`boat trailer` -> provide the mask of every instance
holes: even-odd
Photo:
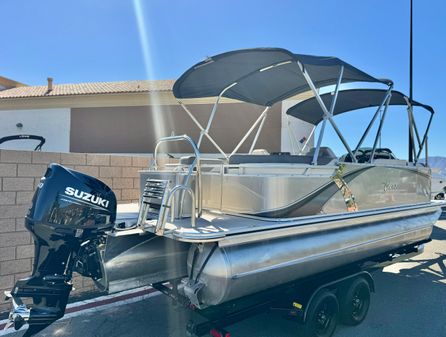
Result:
[[[263,313],[278,312],[285,318],[297,322],[304,337],[323,336],[332,336],[338,323],[353,326],[359,325],[366,318],[370,303],[370,294],[375,291],[375,285],[372,273],[386,266],[412,257],[421,254],[424,249],[424,244],[431,240],[425,240],[410,247],[406,247],[362,261],[298,280],[289,283],[214,306],[199,309],[181,292],[182,284],[181,279],[171,280],[167,282],[156,283],[151,286],[169,297],[173,303],[189,311],[190,319],[186,326],[186,332],[188,336],[195,337],[210,335],[214,337],[231,337],[229,326]]]

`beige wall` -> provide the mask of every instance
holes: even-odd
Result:
[[[36,135],[44,137],[45,141],[42,150],[46,152],[69,152],[70,140],[70,108],[53,108],[51,109],[22,109],[6,110],[0,111],[0,136],[6,136],[20,134]],[[39,142],[35,140],[25,140],[24,139],[6,142],[0,145],[2,149],[23,150],[31,150],[35,148]],[[17,123],[23,124],[21,128],[16,127]]]
[[[72,108],[71,114],[70,152],[123,153],[149,153],[153,152],[155,142],[159,137],[170,136],[173,130],[176,135],[187,134],[197,141],[199,134],[199,130],[190,118],[179,105],[162,105],[157,107],[151,106],[140,106],[89,108]],[[236,145],[257,118],[261,114],[263,107],[242,103],[228,103],[220,105],[211,128],[210,133],[225,152],[231,152]],[[280,145],[281,117],[280,104],[277,104],[270,110],[262,132],[258,141],[256,148],[264,148],[270,151],[280,151]],[[208,104],[196,104],[188,106],[201,124],[206,125],[212,106]],[[183,143],[168,144],[167,150],[171,152],[191,152],[190,147]],[[210,142],[205,140],[202,145],[202,152],[217,152]],[[247,152],[255,133],[255,131],[240,151]]]
[[[81,153],[73,154],[41,152],[17,151],[1,150],[0,155],[0,295],[6,290],[10,290],[18,279],[28,276],[31,272],[34,248],[30,233],[24,227],[24,217],[29,207],[35,188],[49,163],[55,162],[99,178],[111,187],[120,203],[124,203],[137,201],[139,197],[139,170],[149,165],[149,157],[97,155]],[[74,281],[75,293],[94,290],[93,282],[89,279],[75,276]],[[0,297],[0,312],[10,309],[10,303],[3,302],[3,297]]]

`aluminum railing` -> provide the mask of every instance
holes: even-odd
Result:
[[[175,204],[174,197],[176,193],[180,191],[184,191],[188,192],[191,198],[191,225],[194,229],[196,223],[195,204],[195,198],[194,193],[191,188],[183,185],[177,185],[171,189],[168,193],[167,200],[164,207],[161,208],[162,214],[159,215],[159,219],[156,226],[155,231],[157,235],[164,235],[165,226],[167,218],[167,210],[170,209],[171,219],[172,223],[174,220],[174,211],[175,213],[174,204]],[[184,198],[184,194],[179,197],[183,200]]]
[[[154,152],[154,158],[152,168],[154,169],[158,169],[158,151],[161,144],[169,142],[178,142],[182,141],[187,142],[191,145],[195,157],[193,161],[189,166],[187,174],[182,184],[175,186],[170,190],[167,204],[172,201],[173,194],[179,191],[186,191],[191,195],[193,212],[191,214],[193,227],[195,224],[195,218],[196,216],[200,217],[202,213],[201,172],[201,153],[192,138],[186,135],[180,135],[176,136],[164,137],[157,140]],[[195,168],[196,170],[196,175],[194,192],[189,186],[190,177],[192,176]],[[181,193],[180,197],[179,210],[180,215],[183,213],[184,193]]]

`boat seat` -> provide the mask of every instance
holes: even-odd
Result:
[[[229,159],[229,164],[235,165],[238,164],[245,164],[270,163],[272,164],[277,163],[286,163],[295,164],[293,163],[302,164],[311,164],[313,156],[309,155],[292,155],[288,153],[273,153],[269,155],[250,155],[248,154],[244,155],[240,154],[232,155]],[[332,162],[333,158],[329,157],[321,157],[321,155],[318,159],[318,164],[325,165]]]
[[[179,163],[182,165],[191,165],[195,159],[195,156],[184,156],[180,158]]]
[[[260,154],[234,154],[229,159],[229,164],[234,165],[238,164],[259,163],[288,163],[311,164],[315,148],[313,148],[305,155],[292,155],[288,152],[273,152],[269,155],[265,150]],[[326,165],[337,158],[333,151],[328,147],[321,147],[319,152],[318,163],[320,165]],[[180,164],[185,165],[191,165],[195,158],[195,156],[185,156],[180,158]],[[201,162],[205,161],[204,157]]]
[[[375,160],[397,160],[397,159],[393,153],[389,148],[376,148],[373,158]],[[371,148],[360,148],[359,147],[358,152],[356,155],[356,159],[358,163],[366,163],[370,161],[370,158],[372,150]],[[352,162],[352,158],[351,158],[350,154],[347,153],[341,157],[340,161],[347,162]]]
[[[269,155],[270,153],[265,149],[254,149],[252,152],[252,154],[259,155]]]
[[[193,156],[184,156],[179,159],[179,163],[182,165],[191,165],[195,159],[195,156],[191,155]],[[218,162],[216,160],[212,160],[212,158],[203,158],[202,156],[201,161],[201,163],[204,164],[214,164]],[[222,161],[222,162],[226,160],[223,158],[214,158]]]
[[[320,147],[319,153],[318,156],[318,164],[320,159],[330,159],[330,161],[334,159],[337,159],[337,157],[333,151],[328,147]],[[306,155],[309,156],[313,157],[313,156],[315,152],[316,148],[312,147]]]

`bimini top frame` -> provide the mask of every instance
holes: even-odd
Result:
[[[227,158],[236,152],[258,125],[257,132],[250,148],[252,152],[264,123],[269,108],[275,103],[304,92],[311,90],[318,101],[324,113],[324,123],[322,129],[322,135],[327,120],[330,122],[352,158],[356,160],[352,151],[333,120],[333,110],[336,104],[337,94],[342,83],[357,82],[376,82],[385,84],[391,89],[392,81],[375,78],[337,58],[294,54],[285,49],[273,48],[256,48],[229,52],[217,55],[195,65],[185,72],[174,84],[173,93],[177,99],[188,98],[217,97],[206,127],[203,127],[183,103],[178,101],[201,131],[198,143],[198,148],[205,135],[223,156]],[[236,99],[241,101],[265,106],[265,109],[231,153],[229,156],[223,151],[209,134],[209,131],[221,97]],[[329,110],[320,97],[317,89],[330,85],[336,85],[335,93]],[[318,144],[320,148],[321,135]]]
[[[428,131],[429,131],[434,112],[433,108],[429,106],[410,99],[401,92],[377,89],[352,89],[339,91],[338,96],[338,102],[332,112],[333,116],[350,111],[371,107],[378,107],[371,121],[363,134],[354,151],[355,156],[361,146],[371,127],[377,118],[379,111],[384,108],[384,112],[381,117],[380,125],[376,136],[370,160],[372,162],[378,139],[379,138],[388,105],[406,106],[408,111],[408,116],[411,133],[415,133],[418,147],[418,151],[415,151],[415,144],[411,144],[414,150],[413,155],[415,159],[414,164],[418,161],[423,149],[426,144]],[[324,114],[316,97],[311,97],[293,106],[287,110],[286,114],[294,117],[316,126],[324,119]],[[417,125],[413,116],[413,106],[421,107],[430,112],[429,120],[422,139],[420,137]],[[327,93],[319,96],[324,104],[328,104],[332,99],[332,93]]]
[[[372,107],[376,107],[380,105],[387,92],[386,90],[376,89],[351,89],[339,91],[338,100],[333,112],[334,116],[347,112],[364,108]],[[315,97],[310,97],[289,108],[286,113],[291,116],[295,117],[308,123],[315,125],[319,124],[323,119],[323,113]],[[392,90],[389,105],[397,105],[406,106],[408,102],[409,98],[399,91]],[[416,101],[412,101],[409,103],[413,106],[423,107],[432,114],[434,113],[433,108]],[[332,94],[331,92],[320,95],[320,96],[324,104],[328,105],[331,100]]]
[[[334,85],[338,82],[340,67],[344,68],[342,79],[342,83],[355,82],[377,82],[389,85],[390,80],[381,80],[371,76],[347,63],[335,57],[313,56],[308,55],[294,54],[287,50],[276,48],[255,48],[228,52],[211,57],[195,65],[185,72],[174,84],[173,93],[177,99],[211,97],[221,96],[259,105],[266,106],[271,106],[275,103],[298,94],[311,90],[302,69],[310,76],[313,84],[317,88]]]

